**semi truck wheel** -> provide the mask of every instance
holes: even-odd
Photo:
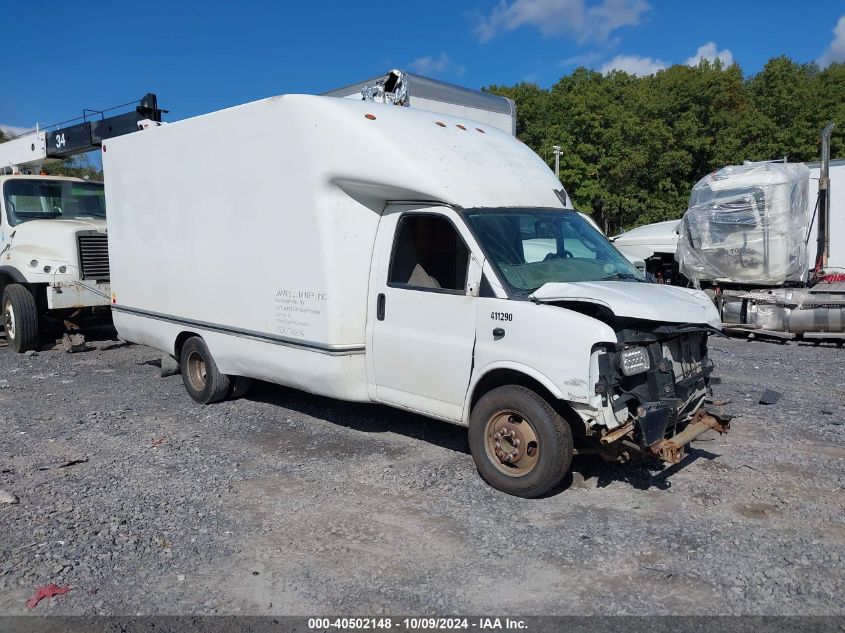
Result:
[[[19,284],[11,284],[6,286],[3,293],[2,314],[4,329],[9,347],[19,353],[36,349],[39,342],[39,316],[35,298],[27,288]]]
[[[524,386],[510,385],[491,390],[479,400],[471,414],[469,428],[469,442],[472,455],[480,475],[490,485],[504,492],[520,497],[535,498],[547,493],[560,484],[571,466],[573,450],[572,432],[567,422],[538,394]]]
[[[210,404],[225,399],[229,393],[230,383],[229,377],[219,371],[206,344],[202,338],[195,336],[189,339],[184,343],[180,358],[180,364],[183,382],[188,393],[196,402],[203,404]]]

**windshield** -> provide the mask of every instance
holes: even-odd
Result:
[[[3,191],[8,220],[11,226],[35,219],[89,219],[106,217],[104,188],[102,183],[79,182],[58,180],[14,179],[6,182]]]
[[[466,215],[488,257],[510,286],[517,290],[532,291],[550,282],[573,282],[607,280],[643,281],[641,276],[630,262],[614,248],[605,236],[577,212],[569,210],[501,209],[497,210],[468,210]]]

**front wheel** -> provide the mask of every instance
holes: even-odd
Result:
[[[472,411],[469,427],[469,442],[472,455],[480,475],[490,485],[504,492],[520,497],[533,498],[546,494],[561,483],[571,465],[573,450],[573,441],[570,426],[550,405],[546,400],[533,391],[523,386],[510,385],[493,389],[482,397]]]
[[[2,311],[3,325],[9,347],[19,353],[36,349],[39,342],[39,316],[35,298],[27,288],[19,284],[9,284],[3,291]]]

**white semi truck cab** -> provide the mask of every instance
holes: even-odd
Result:
[[[41,318],[48,313],[69,316],[82,310],[100,308],[107,312],[110,301],[109,272],[105,200],[103,184],[75,178],[18,175],[0,177],[0,286],[2,290],[2,318],[9,346],[20,353],[38,346]]]
[[[381,403],[468,427],[471,452],[481,476],[495,488],[531,498],[554,489],[567,473],[575,450],[622,460],[645,454],[676,463],[688,442],[709,429],[726,431],[728,420],[705,408],[712,365],[707,352],[707,336],[720,330],[719,314],[707,296],[698,291],[648,283],[588,219],[573,209],[559,181],[540,158],[509,133],[470,119],[362,100],[284,94],[109,141],[104,155],[114,321],[122,338],[159,349],[179,360],[186,391],[205,405],[243,392],[248,379],[260,379],[343,400]],[[249,155],[260,171],[229,158]]]
[[[2,300],[0,316],[8,344],[14,351],[23,352],[37,348],[46,317],[67,321],[93,313],[108,315],[111,298],[104,184],[77,178],[39,174],[44,163],[61,160],[82,153],[99,149],[104,140],[162,124],[155,94],[147,94],[131,112],[106,117],[102,111],[92,119],[86,113],[80,122],[49,130],[36,130],[0,144],[0,296]]]

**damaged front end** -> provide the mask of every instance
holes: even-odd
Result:
[[[684,457],[684,447],[703,433],[712,429],[721,433],[728,432],[730,417],[707,406],[713,365],[707,353],[707,340],[710,333],[717,330],[708,325],[664,324],[633,319],[613,319],[619,343],[595,347],[592,358],[596,404],[600,414],[588,431],[598,442],[598,452],[607,459],[622,460],[638,455],[649,455],[671,463],[678,463]]]

